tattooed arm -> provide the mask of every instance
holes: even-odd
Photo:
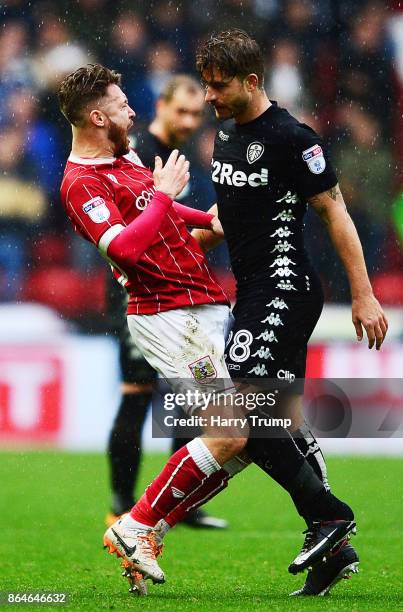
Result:
[[[360,240],[353,222],[347,211],[338,183],[336,186],[325,192],[315,195],[308,199],[309,204],[313,207],[326,226],[336,251],[344,265],[349,281],[352,300],[352,319],[355,327],[358,341],[363,339],[362,325],[364,327],[368,338],[368,345],[371,349],[376,341],[376,350],[379,350],[386,335],[388,325],[387,320],[380,305],[374,296],[367,272]]]

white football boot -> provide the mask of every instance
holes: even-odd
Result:
[[[151,528],[147,530],[130,527],[122,524],[122,519],[118,519],[105,533],[103,541],[110,554],[115,554],[123,560],[123,565],[126,570],[132,569],[142,574],[144,579],[150,578],[155,583],[163,583],[165,579],[164,573],[157,563],[156,558],[160,553],[161,548],[157,542],[154,532]]]

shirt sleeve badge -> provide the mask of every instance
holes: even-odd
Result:
[[[106,221],[110,216],[110,211],[107,206],[105,200],[99,196],[97,196],[83,204],[83,210],[90,218],[94,223],[102,223]]]
[[[320,174],[325,170],[326,166],[326,161],[324,157],[323,151],[320,145],[317,144],[302,152],[302,158],[307,164],[310,171],[315,174]]]

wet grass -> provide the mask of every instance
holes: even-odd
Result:
[[[161,564],[168,577],[164,586],[150,586],[150,597],[140,599],[128,594],[126,584],[120,575],[118,562],[103,551],[101,543],[109,497],[105,457],[98,454],[77,454],[47,451],[43,452],[0,452],[0,508],[1,522],[0,557],[1,561],[0,590],[68,592],[69,596],[68,608],[76,610],[123,609],[140,608],[148,610],[328,610],[369,611],[385,609],[403,609],[401,569],[403,565],[401,512],[403,507],[401,483],[403,460],[376,458],[333,458],[328,461],[331,482],[335,492],[350,502],[356,511],[359,533],[354,541],[361,558],[361,573],[350,580],[341,582],[328,598],[291,599],[287,595],[304,581],[304,576],[290,576],[286,567],[301,545],[304,525],[295,512],[286,494],[253,466],[233,480],[229,488],[208,505],[210,512],[228,519],[232,527],[226,532],[198,531],[179,526],[168,535]],[[164,457],[160,455],[145,456],[141,481],[142,488],[163,465]],[[23,609],[33,609],[32,605],[23,605]]]

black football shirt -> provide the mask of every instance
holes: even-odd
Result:
[[[272,292],[289,297],[311,292],[316,277],[303,244],[303,221],[307,208],[307,198],[336,186],[337,178],[326,153],[321,138],[308,126],[300,122],[273,101],[271,107],[253,121],[238,126],[233,119],[223,122],[216,135],[212,165],[212,180],[216,191],[219,215],[229,248],[232,268],[237,282],[237,299],[250,299],[252,295],[266,294]]]

